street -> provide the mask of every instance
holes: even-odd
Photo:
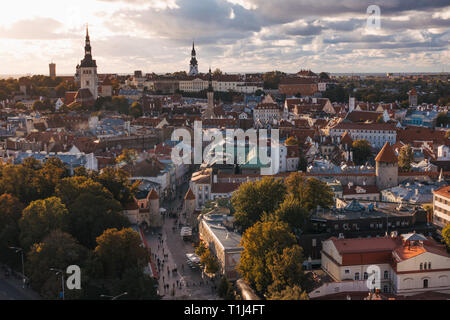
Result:
[[[218,299],[215,289],[215,285],[212,281],[202,277],[202,271],[199,269],[191,269],[186,262],[186,253],[194,253],[195,249],[190,241],[184,241],[180,235],[180,228],[173,229],[176,219],[165,216],[163,227],[159,230],[149,232],[145,234],[147,242],[153,253],[157,256],[152,257],[159,274],[159,293],[165,299],[169,300],[178,299],[182,300],[187,299],[201,300]],[[187,186],[183,186],[182,190],[177,195],[175,200],[161,204],[169,212],[177,212],[176,209],[183,205],[184,199],[184,195],[187,190]],[[177,221],[183,221],[181,216]],[[158,258],[161,262],[158,268]],[[171,296],[174,290],[175,295]]]
[[[12,276],[5,278],[5,274],[2,269],[0,272],[0,300],[36,300],[40,299],[38,295],[30,289],[28,288],[23,289],[21,279],[17,279]]]

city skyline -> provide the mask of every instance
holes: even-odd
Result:
[[[93,54],[99,65],[99,73],[130,73],[135,70],[159,73],[182,71],[188,72],[192,41],[195,40],[199,67],[199,72],[207,72],[209,66],[231,73],[240,72],[261,72],[275,70],[294,72],[303,69],[335,73],[414,72],[437,72],[448,71],[450,58],[450,8],[445,1],[416,1],[413,6],[411,1],[379,1],[381,28],[377,30],[367,29],[366,23],[369,15],[365,12],[370,3],[366,1],[349,1],[342,5],[325,2],[295,1],[285,0],[274,6],[273,2],[262,0],[208,0],[194,1],[180,0],[154,1],[126,0],[84,0],[74,4],[57,3],[50,1],[41,1],[38,5],[30,1],[18,1],[8,4],[8,9],[0,13],[0,56],[4,62],[0,74],[47,74],[50,61],[57,64],[57,75],[74,74],[75,66],[83,55],[85,25],[89,22]],[[25,4],[30,10],[21,10]],[[7,12],[18,12],[12,15]]]

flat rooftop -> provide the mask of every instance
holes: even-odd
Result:
[[[209,229],[215,236],[225,249],[243,249],[240,247],[241,235],[235,232],[229,230],[223,225],[223,221],[218,215],[214,215],[213,219],[205,219],[201,220],[207,225]]]
[[[394,202],[366,201],[348,200],[345,207],[329,209],[320,209],[310,217],[313,219],[320,220],[345,220],[368,219],[391,217],[401,217],[410,216],[414,214],[418,208],[417,205],[393,203]]]

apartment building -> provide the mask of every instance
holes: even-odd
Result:
[[[450,224],[450,186],[447,186],[433,191],[433,220],[434,224],[442,228]]]

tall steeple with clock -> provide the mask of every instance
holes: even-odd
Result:
[[[196,58],[196,54],[194,42],[193,43],[191,55],[190,66],[189,74],[190,76],[194,76],[198,75],[198,63]]]
[[[98,98],[98,78],[96,60],[92,60],[92,51],[89,34],[88,27],[86,27],[85,52],[84,58],[79,66],[77,66],[77,73],[80,84],[81,89],[88,88],[95,100]]]

